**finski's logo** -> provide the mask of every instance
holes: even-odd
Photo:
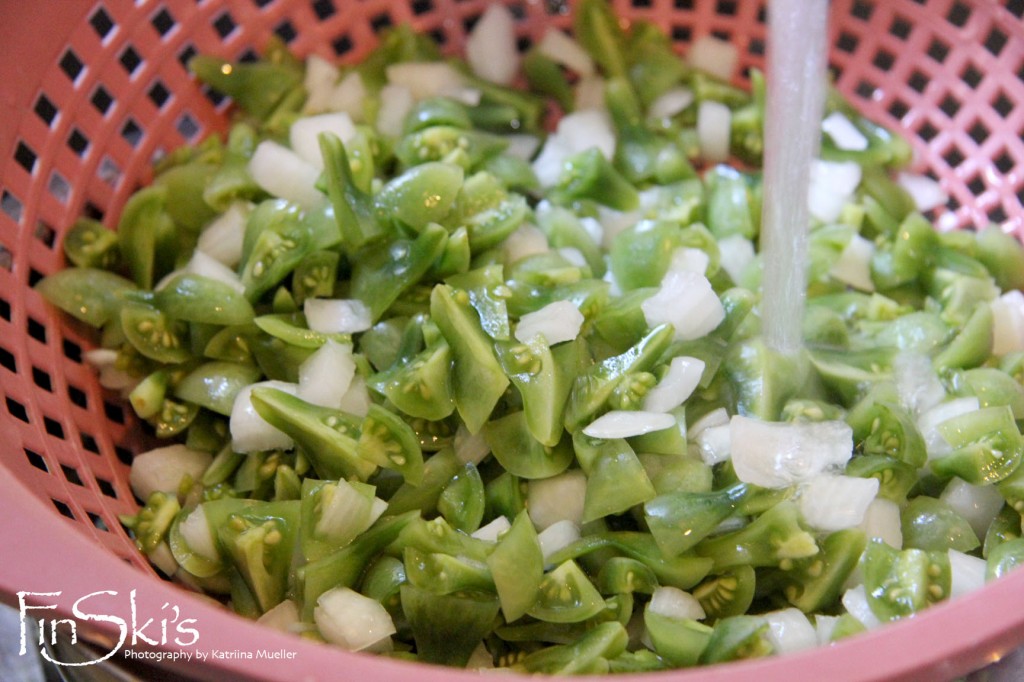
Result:
[[[42,612],[57,610],[57,605],[43,600],[60,597],[62,592],[17,592],[20,623],[20,655],[25,655],[29,647],[27,618],[35,618],[38,623],[38,644],[40,656],[58,666],[82,666],[95,664],[109,659],[125,646],[148,646],[155,647],[173,645],[180,647],[189,647],[198,643],[200,634],[195,627],[196,619],[182,617],[179,607],[168,603],[162,605],[159,615],[141,620],[136,603],[136,592],[133,588],[127,595],[130,608],[130,621],[116,615],[96,611],[89,603],[107,597],[119,597],[118,591],[97,591],[78,598],[72,605],[72,618],[47,618]],[[80,622],[109,623],[117,627],[118,640],[105,655],[92,661],[70,662],[55,660],[45,646],[47,640],[56,645],[60,631],[65,633],[71,643],[76,645],[78,638],[78,628]]]

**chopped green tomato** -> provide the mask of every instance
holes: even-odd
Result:
[[[502,613],[506,622],[511,623],[526,614],[536,603],[544,577],[544,561],[537,535],[527,513],[520,512],[507,532],[499,538],[498,545],[486,560],[491,572],[501,604]]]
[[[569,467],[573,459],[573,450],[571,438],[564,436],[553,446],[544,446],[533,437],[530,431],[525,412],[514,412],[485,424],[481,432],[492,453],[505,470],[518,477],[528,479],[542,479],[557,475]]]
[[[708,618],[719,619],[741,615],[747,612],[754,598],[756,583],[756,575],[753,567],[746,565],[740,565],[716,574],[693,589],[693,595],[699,601]]]
[[[948,598],[950,590],[951,572],[947,551],[931,552],[913,548],[900,551],[892,548],[879,539],[873,539],[869,542],[863,558],[864,581],[869,607],[879,620],[886,621],[911,615],[933,603]]]
[[[70,268],[49,275],[36,284],[36,290],[50,303],[81,321],[98,328],[117,317],[122,303],[122,294],[136,291],[136,285],[120,276],[103,270],[88,268]]]
[[[402,608],[409,621],[417,648],[417,656],[419,661],[463,667],[483,637],[489,632],[498,613],[499,603],[496,597],[476,596],[441,595],[407,584],[400,587]]]
[[[220,361],[215,361],[202,364],[179,380],[174,387],[174,396],[222,415],[230,416],[236,395],[244,388],[258,381],[262,373],[254,365]]]
[[[65,255],[76,267],[112,270],[118,265],[120,258],[117,233],[107,228],[97,221],[86,218],[79,218],[64,236],[63,246]]]
[[[531,616],[540,620],[557,623],[571,623],[578,622],[591,618],[604,609],[605,603],[597,589],[577,564],[570,560],[560,565],[544,576],[539,586],[537,600],[527,612]]]
[[[470,533],[476,531],[479,527],[484,514],[485,502],[484,486],[476,466],[468,462],[445,486],[438,500],[438,511],[455,529]]]
[[[691,548],[710,534],[723,521],[734,513],[737,501],[746,493],[746,485],[739,484],[720,491],[707,493],[679,492],[663,494],[644,503],[644,515],[647,525],[662,551],[671,556],[677,556]]]

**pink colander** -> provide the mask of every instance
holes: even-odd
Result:
[[[179,674],[202,679],[353,680],[403,679],[430,682],[470,678],[468,673],[340,651],[257,626],[157,577],[123,530],[117,516],[137,510],[127,479],[132,452],[141,447],[130,409],[100,388],[82,356],[95,339],[48,308],[31,287],[43,276],[62,267],[61,236],[79,214],[113,225],[124,202],[149,176],[151,162],[163,152],[226,128],[225,104],[198,88],[183,66],[194,53],[207,52],[234,59],[257,51],[276,33],[299,55],[317,54],[354,62],[371,49],[381,28],[406,22],[437,37],[448,51],[458,51],[487,0],[34,0],[0,5],[0,193],[0,430],[2,434],[0,490],[0,595],[11,605],[55,606],[57,610],[29,610],[45,623],[71,614],[78,599],[77,636],[119,659],[141,631],[160,651],[205,651],[208,660],[158,663]],[[1024,2],[1020,0],[834,0],[831,7],[830,62],[839,88],[866,114],[903,132],[913,143],[920,169],[940,180],[950,202],[934,216],[941,229],[973,228],[993,222],[1024,238]],[[980,668],[1024,643],[1024,571],[902,622],[813,652],[697,670],[643,675],[643,681],[734,680],[946,679]],[[763,63],[765,46],[764,0],[626,0],[613,2],[620,17],[652,20],[680,44],[710,33],[730,41],[740,50],[740,72]],[[567,6],[558,0],[511,0],[524,41],[539,38],[547,25],[568,26]]]

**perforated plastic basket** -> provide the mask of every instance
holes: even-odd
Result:
[[[94,343],[89,333],[55,314],[31,288],[41,277],[62,267],[61,236],[77,215],[91,215],[113,226],[124,200],[149,177],[150,164],[160,153],[224,129],[227,104],[198,89],[182,65],[198,51],[234,58],[257,52],[274,32],[296,51],[356,61],[372,47],[378,30],[407,21],[457,52],[485,0],[137,0],[37,0],[0,5],[0,391],[1,475],[0,480],[0,593],[17,606],[17,592],[61,593],[32,598],[33,603],[55,603],[65,615],[86,594],[89,613],[112,615],[107,621],[79,619],[79,636],[87,635],[104,651],[124,652],[120,617],[130,645],[132,607],[140,623],[152,617],[157,626],[142,633],[158,640],[161,618],[170,624],[172,651],[175,620],[194,619],[199,641],[185,651],[288,651],[294,656],[254,660],[232,657],[175,665],[178,672],[209,679],[456,679],[463,673],[342,652],[260,628],[157,578],[123,531],[116,516],[136,509],[127,481],[128,463],[138,443],[130,410],[100,388],[81,356]],[[993,221],[1024,237],[1024,1],[834,0],[831,10],[831,62],[839,87],[864,113],[900,129],[913,141],[920,168],[940,179],[951,200],[934,216],[942,229],[977,227]],[[1024,642],[1024,571],[902,623],[818,651],[707,670],[644,676],[644,680],[828,679],[947,678],[975,669]],[[764,0],[636,0],[613,3],[622,17],[654,20],[681,44],[710,32],[739,47],[741,72],[765,59]],[[559,0],[513,1],[524,43],[539,38],[547,24],[569,25],[566,9]]]

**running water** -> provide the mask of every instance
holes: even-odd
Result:
[[[769,31],[764,163],[764,193],[761,236],[763,257],[762,310],[764,340],[768,348],[785,355],[795,355],[801,348],[801,330],[806,290],[808,223],[808,192],[811,164],[818,152],[826,82],[826,37],[828,0],[771,0],[768,7]]]

